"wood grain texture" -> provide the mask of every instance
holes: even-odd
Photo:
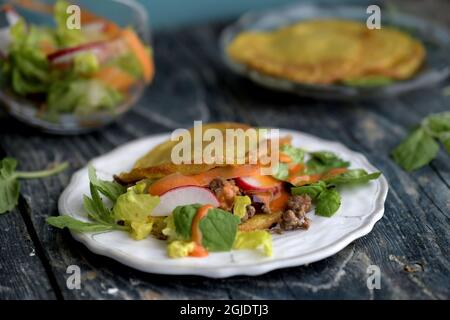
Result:
[[[396,98],[354,103],[319,101],[267,90],[231,73],[220,60],[217,43],[222,24],[209,24],[155,35],[155,50],[157,75],[154,83],[133,110],[116,123],[98,132],[80,136],[55,137],[38,132],[6,117],[0,117],[0,145],[9,155],[17,158],[23,170],[39,169],[56,160],[70,160],[71,169],[55,177],[23,182],[21,205],[17,211],[0,217],[0,227],[9,232],[0,234],[2,241],[0,261],[2,270],[8,270],[8,276],[0,275],[0,279],[17,279],[0,286],[0,297],[31,298],[100,299],[306,299],[321,298],[364,299],[450,299],[450,229],[450,157],[442,150],[431,165],[410,174],[403,172],[390,160],[389,151],[405,137],[409,129],[429,113],[450,110],[450,96],[443,95],[442,88],[450,82],[434,88],[421,90]],[[390,183],[385,215],[369,235],[356,241],[334,256],[311,265],[279,270],[257,277],[234,277],[229,279],[215,280],[189,276],[165,276],[142,273],[90,252],[71,238],[68,232],[55,230],[45,224],[45,217],[57,214],[57,198],[68,182],[73,171],[87,164],[89,160],[135,138],[192,125],[194,120],[213,121],[242,121],[254,125],[280,127],[303,131],[327,139],[339,141],[356,151],[364,153],[370,161],[384,173]],[[80,266],[82,273],[82,290],[69,290],[66,286],[66,267],[73,264]],[[367,266],[377,264],[382,271],[381,290],[368,290],[366,284]],[[41,247],[33,261],[28,255],[33,244]],[[30,268],[37,271],[39,282],[27,273]]]

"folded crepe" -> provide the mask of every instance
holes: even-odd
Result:
[[[171,158],[172,150],[180,141],[173,141],[169,139],[153,148],[145,155],[136,161],[133,168],[130,172],[124,172],[114,178],[123,185],[131,184],[144,179],[159,179],[171,174],[178,173],[182,175],[197,175],[218,167],[231,167],[236,164],[217,163],[211,164],[194,164],[193,161],[189,164],[174,164]],[[239,129],[246,130],[252,128],[245,124],[229,122],[222,122],[206,124],[202,126],[202,136],[205,131],[209,129],[216,129],[220,131],[225,138],[227,129]],[[194,150],[194,139],[191,138],[191,154],[193,160]],[[246,142],[244,155],[248,155],[251,147]],[[188,130],[193,138],[194,133],[194,127]],[[223,154],[226,155],[226,145],[224,142],[223,147]],[[211,142],[202,142],[203,149]]]

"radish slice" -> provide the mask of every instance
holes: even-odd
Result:
[[[86,52],[92,52],[98,56],[100,56],[106,49],[106,44],[102,42],[95,42],[81,45],[76,47],[66,48],[57,51],[48,55],[47,58],[52,64],[64,64],[72,62],[75,56],[81,53]]]
[[[183,205],[187,205],[196,203],[204,205],[205,204],[210,204],[215,207],[219,207],[219,202],[213,193],[208,189],[200,187],[194,186],[185,186],[181,187],[178,187],[170,190],[160,196],[160,204],[152,211],[151,216],[167,216],[171,214],[174,209],[178,206]]]
[[[110,42],[108,41],[101,41],[93,42],[74,47],[66,48],[57,51],[48,55],[47,58],[53,65],[66,65],[72,63],[74,59],[78,54],[86,52],[90,52],[96,55],[100,62],[102,63],[114,57],[120,56],[122,54],[126,52],[127,48],[123,41],[119,40]]]
[[[256,191],[269,191],[274,192],[279,190],[283,183],[275,179],[270,176],[252,176],[250,177],[241,177],[235,179],[237,185],[241,188],[245,190]]]

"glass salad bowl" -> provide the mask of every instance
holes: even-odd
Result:
[[[105,0],[101,1],[79,0],[35,1],[15,0],[2,7],[0,31],[0,99],[10,114],[21,121],[50,133],[63,134],[74,134],[86,132],[109,124],[130,109],[141,96],[145,87],[153,78],[154,68],[150,43],[150,32],[147,13],[140,4],[132,0]]]

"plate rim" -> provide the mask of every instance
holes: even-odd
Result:
[[[213,278],[224,278],[241,275],[250,276],[257,276],[278,269],[304,265],[328,258],[342,250],[352,242],[370,233],[376,223],[383,217],[385,209],[384,205],[387,197],[389,186],[386,177],[382,174],[376,181],[379,185],[372,211],[364,217],[362,224],[355,229],[325,247],[308,253],[276,260],[268,260],[255,265],[250,264],[244,268],[240,266],[232,266],[208,268],[204,267],[196,268],[180,266],[172,266],[168,269],[165,265],[150,264],[137,257],[133,257],[118,249],[101,245],[91,237],[102,232],[92,233],[79,233],[70,231],[73,238],[83,244],[92,252],[115,260],[129,267],[148,273],[170,275],[192,275]],[[321,143],[333,144],[359,160],[366,166],[375,171],[380,171],[371,164],[363,154],[352,150],[340,142],[324,139],[311,134],[295,130],[279,128],[281,133],[294,133],[314,139]],[[134,145],[149,139],[159,139],[170,136],[170,132],[148,136],[132,140],[90,160],[90,164],[123,152]],[[87,165],[73,173],[69,183],[60,196],[58,202],[58,212],[61,216],[65,209],[65,201],[77,186],[80,179],[87,171]]]

